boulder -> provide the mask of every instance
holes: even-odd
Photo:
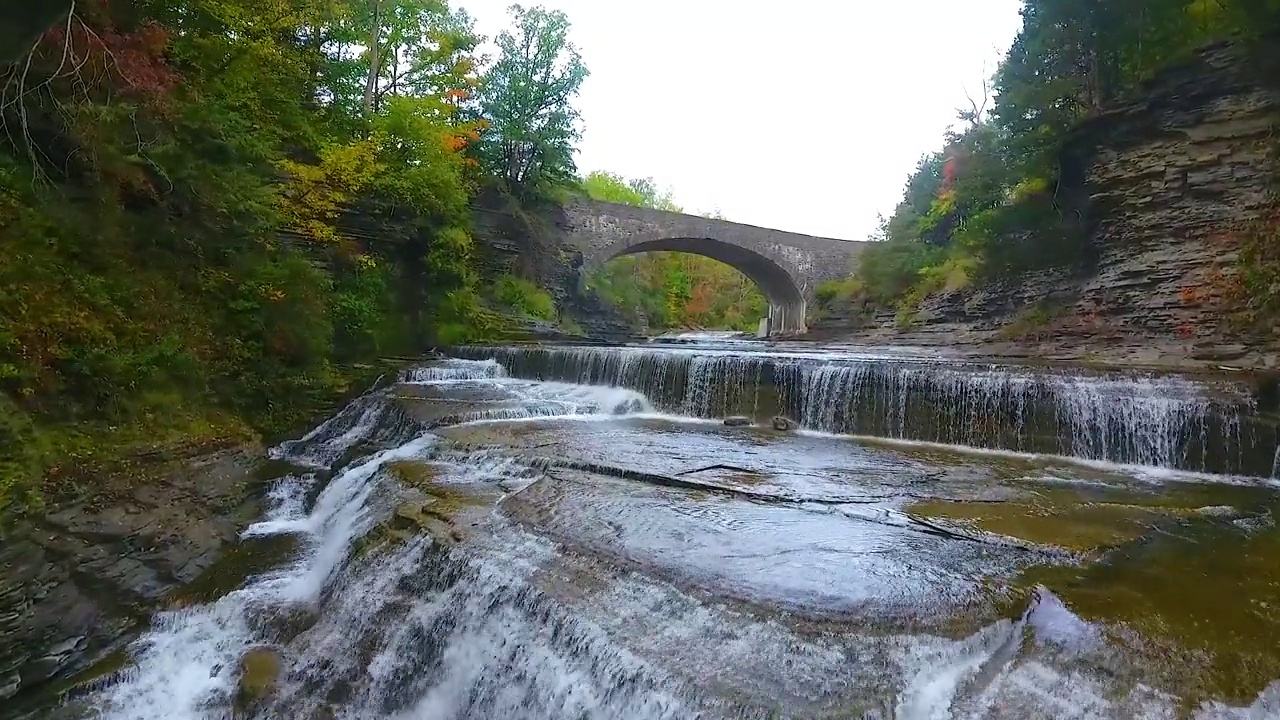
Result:
[[[786,417],[782,416],[776,416],[772,418],[771,423],[774,430],[781,431],[791,431],[798,428],[798,424]]]
[[[725,418],[723,422],[725,426],[734,427],[741,427],[753,425],[753,421],[750,418],[743,416],[730,416]]]

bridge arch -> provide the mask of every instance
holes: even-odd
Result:
[[[619,257],[650,252],[680,252],[698,255],[716,260],[736,269],[755,283],[769,304],[767,321],[762,330],[765,334],[791,334],[804,332],[806,303],[804,293],[788,270],[770,257],[738,244],[708,237],[629,237],[614,242],[595,251],[584,263],[584,271],[590,272]]]
[[[806,332],[806,308],[822,282],[846,277],[853,269],[864,243],[816,237],[692,215],[577,198],[563,206],[564,215],[558,222],[566,247],[574,249],[583,262],[579,270],[587,273],[620,256],[655,251],[685,252],[712,258],[734,267],[756,283],[769,302],[769,316],[761,331],[770,335],[790,335]]]

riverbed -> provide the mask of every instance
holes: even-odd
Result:
[[[1003,365],[909,348],[851,349],[760,343],[720,335],[622,347],[529,346],[456,348],[450,357],[425,360],[358,399],[307,435],[272,449],[283,470],[271,489],[268,514],[241,534],[245,548],[286,548],[223,591],[160,613],[119,664],[76,692],[49,716],[142,720],[202,718],[900,718],[1280,718],[1280,531],[1275,524],[1277,420],[1251,378]]]

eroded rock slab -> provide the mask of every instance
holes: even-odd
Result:
[[[222,451],[187,462],[155,482],[126,490],[123,496],[111,502],[71,504],[9,530],[0,546],[0,689],[0,698],[18,708],[29,693],[38,693],[42,684],[74,675],[118,647],[130,632],[144,625],[151,612],[166,602],[169,593],[196,580],[213,566],[226,546],[236,540],[238,530],[260,512],[257,448]]]

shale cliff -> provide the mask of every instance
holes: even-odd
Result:
[[[874,311],[834,304],[813,327],[813,338],[877,342],[970,345],[990,354],[1044,358],[1182,364],[1209,361],[1273,367],[1280,363],[1274,328],[1240,327],[1240,249],[1261,219],[1275,210],[1280,136],[1280,53],[1221,43],[1201,50],[1189,63],[1162,72],[1129,99],[1082,124],[1064,151],[1059,205],[1086,229],[1090,261],[1080,266],[1022,275],[926,298],[910,327],[902,328],[890,310]]]

